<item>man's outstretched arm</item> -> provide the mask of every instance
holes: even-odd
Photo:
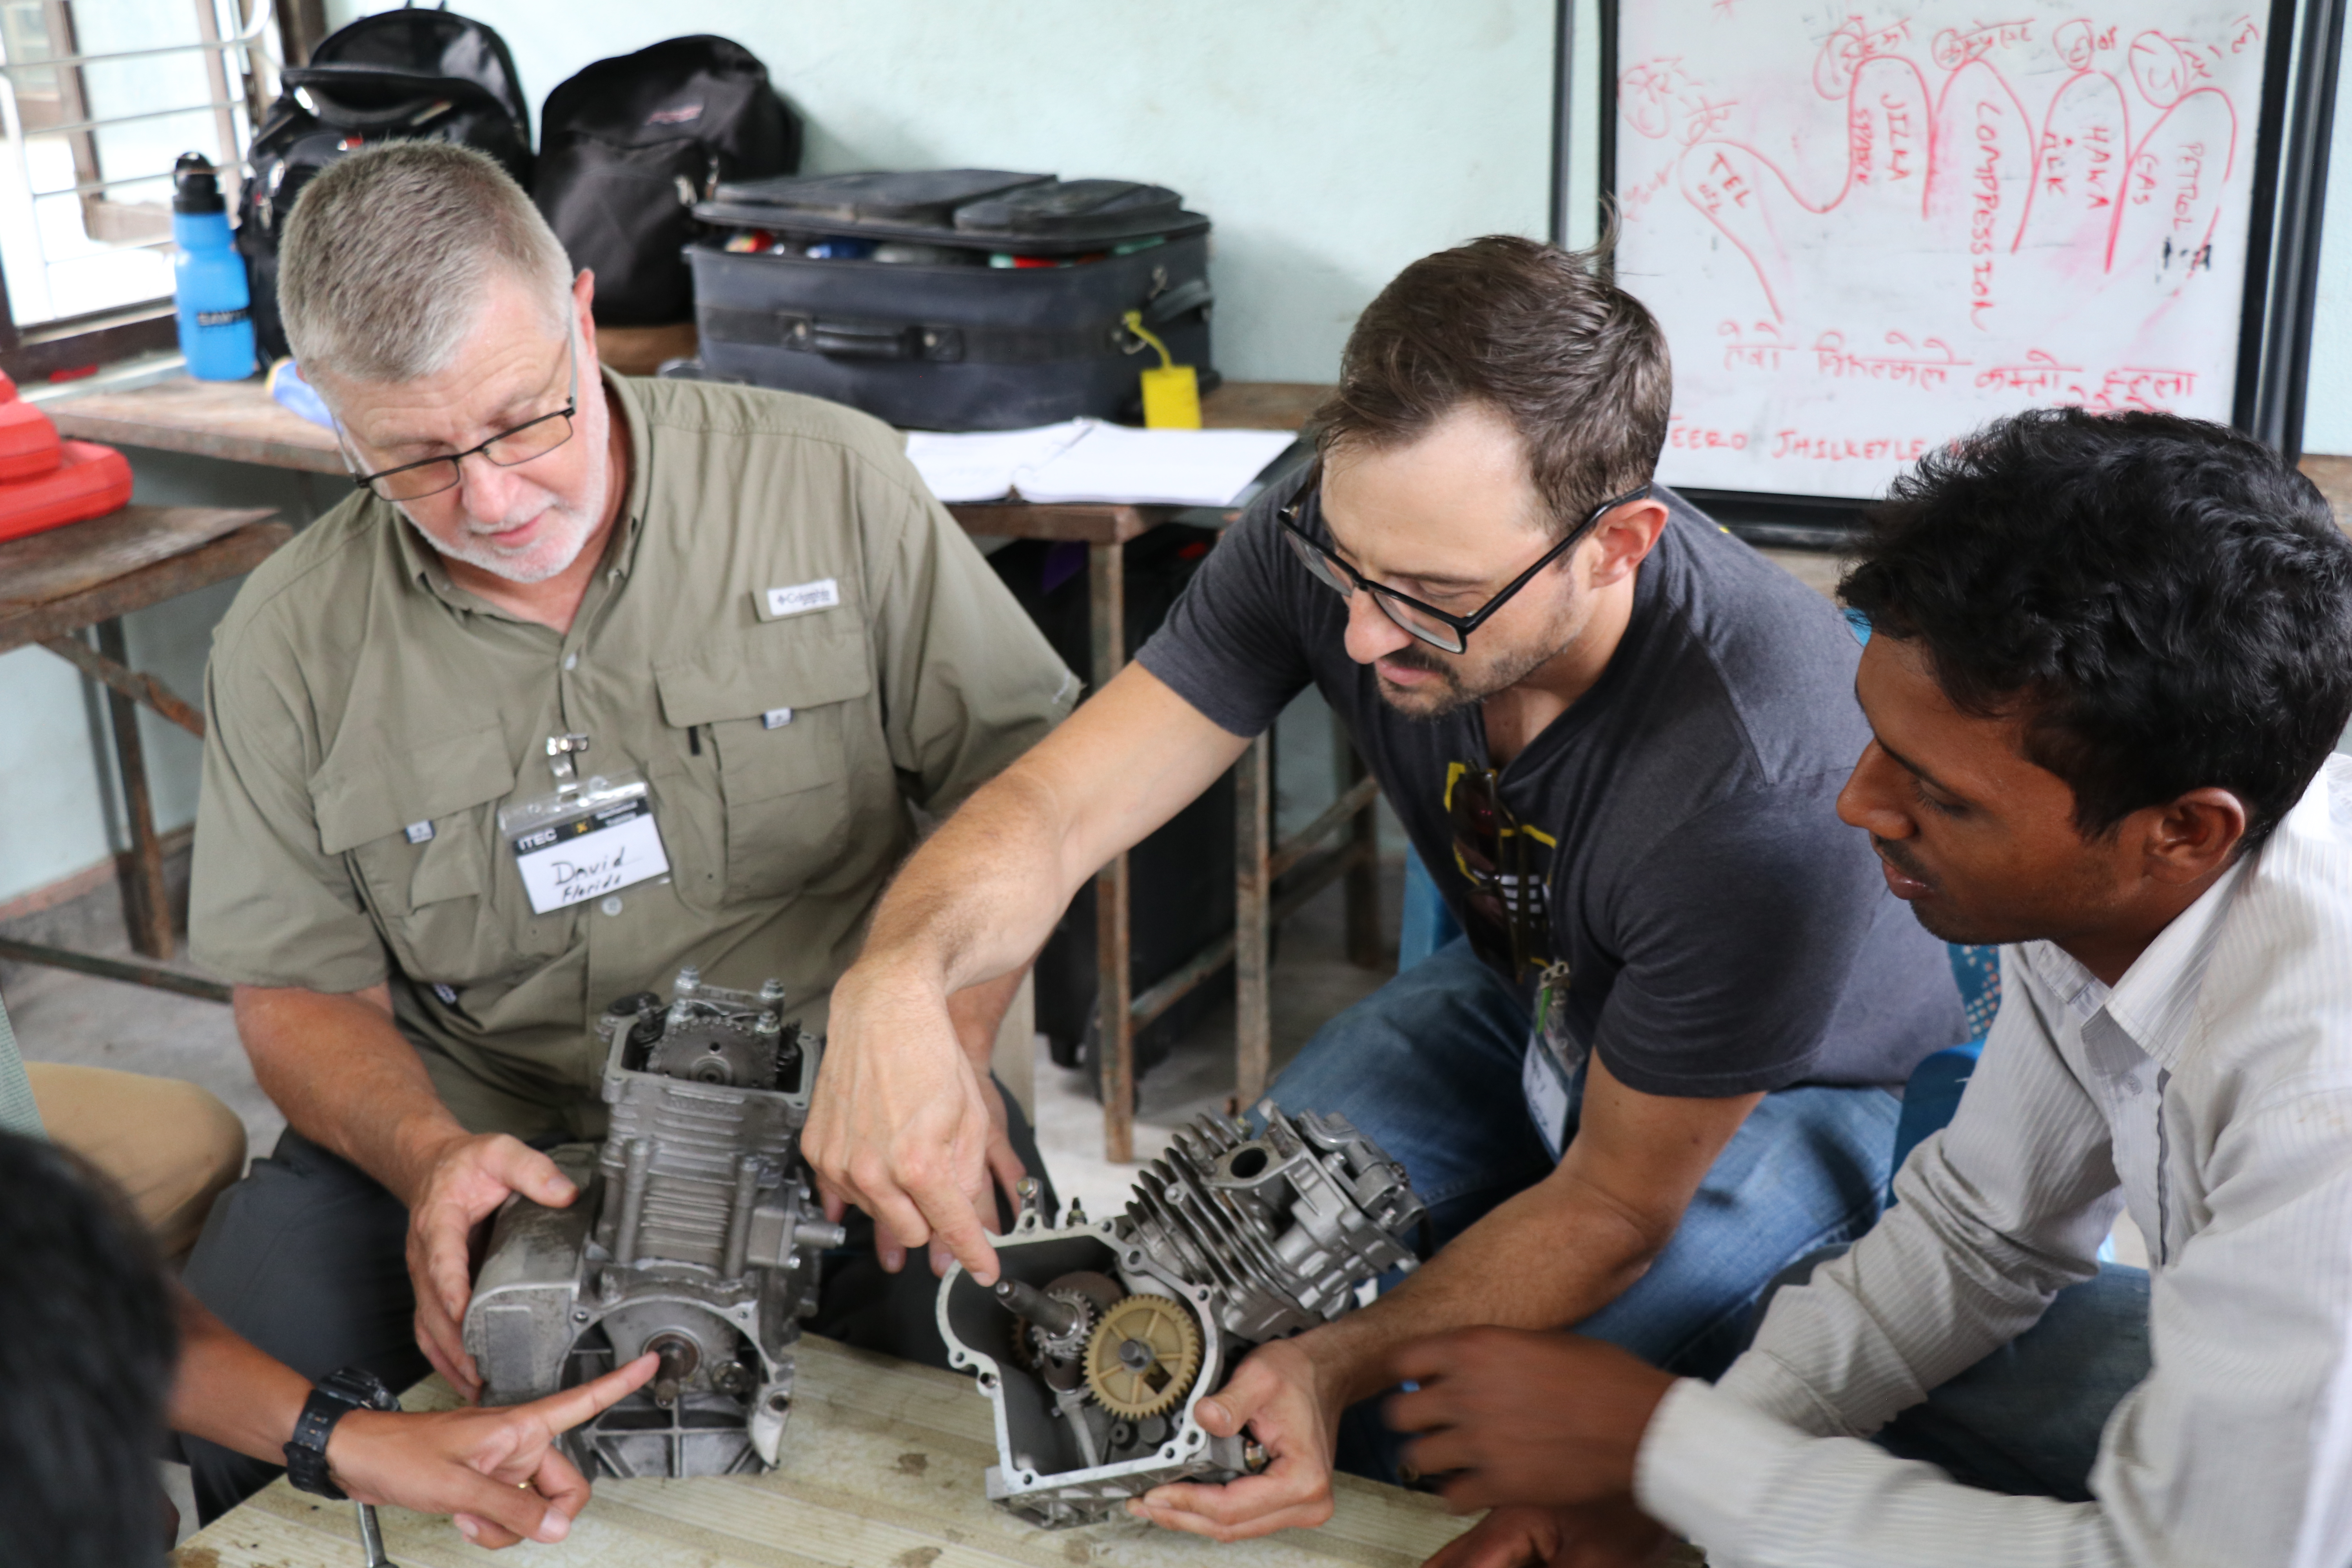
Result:
[[[470,1291],[469,1245],[473,1230],[513,1191],[548,1206],[567,1206],[578,1194],[551,1159],[509,1135],[470,1133],[443,1104],[414,1047],[396,1031],[386,985],[379,984],[348,994],[240,985],[233,989],[237,1027],[259,1083],[299,1132],[367,1172],[409,1208],[408,1266],[416,1300],[415,1327],[421,1349],[463,1398],[478,1398],[480,1384],[459,1328]]]
[[[341,1489],[362,1501],[394,1504],[424,1512],[451,1514],[469,1541],[494,1550],[525,1538],[547,1543],[562,1540],[589,1494],[589,1484],[553,1445],[557,1435],[602,1411],[645,1383],[657,1367],[656,1358],[647,1354],[586,1384],[530,1404],[495,1409],[422,1413],[352,1412],[336,1424],[325,1452],[331,1475]],[[309,1381],[236,1335],[184,1289],[173,1287],[182,1346],[168,1406],[172,1427],[254,1458],[278,1462],[311,1390]]]
[[[991,1111],[983,1084],[958,1038],[947,998],[1020,968],[1042,947],[1072,895],[1100,866],[1165,822],[1234,763],[1247,742],[1220,728],[1139,665],[1131,665],[1045,741],[974,795],[906,863],[878,907],[861,957],[833,990],[829,1038],[803,1145],[828,1197],[856,1204],[908,1249],[939,1239],[984,1283],[997,1276],[982,1218],[989,1202]]]

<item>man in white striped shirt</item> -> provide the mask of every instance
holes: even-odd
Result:
[[[2352,549],[2315,490],[2264,447],[2222,428],[2164,416],[2016,416],[1930,458],[1881,505],[1843,595],[1876,626],[1855,684],[1874,735],[1840,800],[1841,816],[1873,835],[1891,888],[1947,941],[2004,943],[2001,1012],[1953,1123],[1918,1147],[1895,1179],[1896,1206],[1849,1252],[1774,1297],[1749,1350],[1716,1385],[1669,1377],[1610,1347],[1568,1335],[1481,1330],[1410,1346],[1394,1370],[1421,1386],[1391,1403],[1396,1425],[1426,1434],[1407,1455],[1459,1507],[1507,1504],[1433,1561],[1446,1568],[1640,1563],[1670,1529],[1706,1547],[1713,1565],[2346,1564],[2352,1556],[2352,758],[2328,756],[2352,711]],[[2151,1273],[2099,1268],[2096,1251],[2121,1208],[2147,1237]]]

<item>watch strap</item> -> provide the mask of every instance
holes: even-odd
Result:
[[[326,1449],[334,1426],[352,1409],[398,1411],[399,1400],[378,1376],[357,1366],[341,1369],[319,1382],[307,1398],[290,1440],[284,1445],[289,1479],[299,1489],[333,1500],[344,1500],[347,1495],[333,1484],[327,1463]]]

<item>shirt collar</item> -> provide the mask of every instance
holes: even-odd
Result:
[[[649,446],[644,412],[629,382],[606,366],[599,371],[626,432],[629,452],[629,491],[616,521],[614,537],[607,542],[607,569],[626,575],[634,564],[648,488]],[[428,546],[414,524],[392,503],[372,498],[372,503],[387,510],[405,577],[444,598],[469,609],[495,610],[453,584],[438,553]]]
[[[2168,1070],[2177,1069],[2209,962],[2239,886],[2258,851],[2242,856],[2206,892],[2166,926],[2110,989],[2075,959],[2047,941],[2024,944],[2025,954],[2043,979],[2063,997],[2080,1024],[2102,1010],[2149,1058]]]

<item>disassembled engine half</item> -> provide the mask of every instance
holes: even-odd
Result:
[[[772,1468],[790,1406],[800,1320],[815,1310],[822,1251],[844,1240],[813,1199],[799,1148],[822,1044],[782,1018],[782,986],[771,979],[757,994],[705,985],[693,967],[679,971],[669,1006],[647,992],[616,1001],[595,1027],[609,1047],[601,1091],[612,1110],[604,1143],[560,1146],[551,1155],[582,1191],[572,1206],[551,1210],[515,1195],[499,1211],[462,1329],[485,1383],[484,1405],[520,1404],[583,1383],[651,1351],[662,1359],[652,1382],[562,1440],[585,1475],[684,1478]]]
[[[991,1289],[953,1266],[942,1281],[937,1310],[952,1366],[973,1371],[993,1406],[1000,1462],[986,1473],[987,1494],[1020,1516],[1047,1527],[1090,1523],[1155,1486],[1185,1479],[1221,1483],[1264,1468],[1265,1457],[1246,1436],[1213,1437],[1195,1422],[1193,1409],[1251,1346],[1330,1321],[1352,1307],[1361,1282],[1418,1263],[1404,1237],[1424,1213],[1402,1168],[1341,1117],[1288,1116],[1268,1100],[1256,1108],[1263,1132],[1224,1115],[1204,1116],[1175,1137],[1169,1155],[1144,1165],[1124,1214],[1092,1224],[1074,1205],[1066,1225],[1049,1226],[1037,1208],[1034,1184],[1024,1183],[1024,1210],[1013,1233],[996,1241],[1002,1278]]]

